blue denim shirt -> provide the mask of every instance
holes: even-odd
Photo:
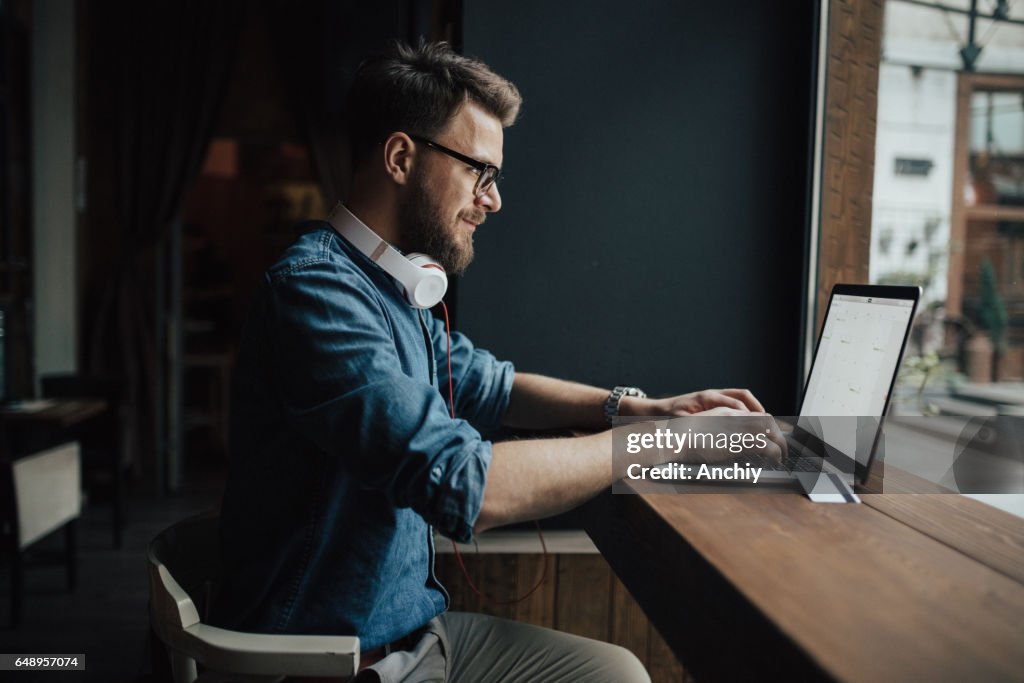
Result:
[[[398,283],[324,223],[316,222],[264,276],[244,329],[233,381],[230,467],[222,508],[223,581],[209,621],[227,628],[255,632],[358,635],[363,649],[372,649],[409,633],[446,609],[449,597],[434,575],[432,527],[461,542],[470,541],[482,498],[492,447],[477,430],[496,427],[506,409],[514,375],[512,366],[475,347],[460,333],[451,334],[451,354],[456,420],[447,407],[447,344],[443,323],[407,304]]]

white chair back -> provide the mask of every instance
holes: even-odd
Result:
[[[355,675],[359,664],[359,638],[351,636],[274,635],[237,632],[219,628],[203,623],[206,611],[213,598],[221,574],[219,531],[219,517],[214,513],[205,513],[182,521],[161,532],[149,545],[148,566],[150,578],[150,620],[155,633],[168,649],[175,683],[192,683],[196,681],[278,681],[287,676],[320,676],[343,677]],[[205,668],[203,675],[197,678],[198,664]]]

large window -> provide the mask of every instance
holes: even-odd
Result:
[[[972,17],[969,1],[936,3],[887,0],[878,88],[878,105],[869,273],[872,283],[921,285],[924,297],[893,408],[902,413],[977,415],[1024,413],[1024,3],[978,2]]]

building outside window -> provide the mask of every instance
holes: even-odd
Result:
[[[1024,414],[1024,2],[977,0],[972,30],[971,0],[949,0],[939,3],[886,0],[879,80],[871,243],[869,274],[872,283],[921,285],[924,294],[893,408],[904,414]]]

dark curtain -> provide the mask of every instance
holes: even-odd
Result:
[[[310,150],[313,169],[322,191],[326,206],[330,207],[346,194],[350,177],[349,149],[344,110],[344,96],[351,70],[344,57],[349,40],[345,30],[356,4],[353,0],[310,0],[302,5],[302,12],[296,11],[295,3],[288,0],[265,0],[265,16],[278,67],[298,133]]]
[[[124,378],[132,440],[128,450],[137,465],[142,431],[157,404],[155,365],[158,350],[154,330],[155,248],[177,217],[204,158],[214,128],[236,50],[244,3],[239,0],[168,0],[146,1],[105,0],[92,6],[100,17],[94,48],[107,52],[110,83],[99,84],[116,105],[112,110],[117,238],[115,263],[105,283],[90,335],[89,370],[95,374],[116,375]]]
[[[354,73],[363,58],[383,51],[391,40],[414,41],[428,30],[433,4],[430,0],[377,0],[371,3],[354,0],[311,0],[301,5],[302,11],[296,11],[296,4],[287,0],[265,0],[267,25],[275,51],[275,56],[299,134],[311,150],[313,168],[322,190],[327,207],[346,197],[351,177],[350,154],[346,114],[346,96]]]

